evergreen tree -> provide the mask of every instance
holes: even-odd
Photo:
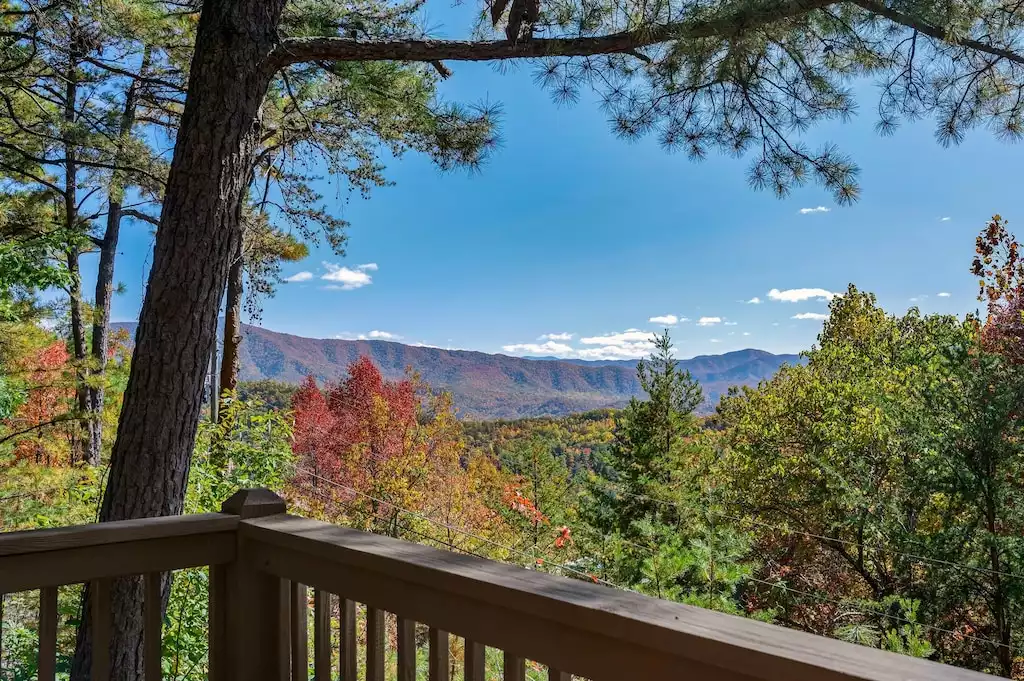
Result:
[[[711,491],[704,486],[714,452],[702,438],[694,411],[702,403],[702,389],[688,371],[680,371],[667,330],[655,338],[652,356],[638,364],[637,374],[648,400],[635,399],[616,417],[615,438],[609,460],[614,473],[610,482],[596,476],[591,478],[589,499],[583,513],[599,540],[595,541],[607,575],[613,580],[659,597],[730,611],[737,611],[737,586],[748,571],[741,561],[747,548],[744,538],[715,519]]]

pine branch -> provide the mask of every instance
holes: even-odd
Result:
[[[337,61],[362,61],[385,60],[430,62],[439,61],[483,61],[504,59],[585,56],[601,54],[631,53],[640,48],[674,40],[691,40],[707,38],[725,38],[739,35],[746,31],[836,4],[837,0],[777,0],[744,8],[728,15],[646,26],[639,29],[592,37],[539,39],[519,41],[396,40],[366,41],[326,37],[285,39],[275,48],[268,62],[278,69],[291,64],[320,60]]]
[[[944,42],[952,42],[946,30],[891,8],[882,3],[875,0],[849,0],[854,4],[869,12],[886,18],[895,23],[914,29],[923,34]],[[986,54],[1007,59],[1015,63],[1024,65],[1024,54],[968,38],[956,39],[955,44]]]

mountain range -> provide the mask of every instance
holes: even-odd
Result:
[[[636,360],[583,360],[546,357],[520,357],[461,350],[451,350],[375,340],[312,339],[245,325],[240,353],[240,380],[270,379],[295,384],[309,374],[321,382],[337,380],[345,376],[348,364],[364,354],[372,359],[388,379],[402,378],[409,367],[433,388],[450,390],[461,417],[476,419],[517,418],[546,415],[559,415],[599,408],[620,407],[642,392],[636,376]],[[701,410],[705,413],[712,411],[720,396],[732,385],[753,385],[772,376],[783,364],[800,362],[799,356],[748,349],[717,355],[706,355],[680,361],[680,368],[687,369],[701,384],[706,398]],[[136,323],[116,323],[134,336]]]

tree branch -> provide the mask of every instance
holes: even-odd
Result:
[[[159,218],[154,217],[140,211],[132,209],[122,209],[121,214],[126,217],[130,217],[144,221],[159,227],[160,223]]]
[[[871,13],[884,17],[895,23],[914,29],[923,34],[941,41],[966,47],[982,53],[1004,58],[1017,64],[1024,65],[1024,55],[1014,51],[968,38],[959,39],[954,42],[943,28],[931,25],[924,21],[891,8],[882,3],[875,0],[848,0]]]
[[[503,59],[586,56],[600,54],[632,53],[638,48],[675,40],[734,37],[746,31],[794,17],[835,4],[839,0],[774,0],[747,7],[726,15],[693,18],[685,21],[647,26],[639,29],[592,37],[539,39],[519,41],[396,40],[366,41],[327,37],[285,39],[273,50],[268,65],[278,68],[297,63],[320,60],[337,61],[363,61],[384,60],[429,62],[440,61],[483,61]]]

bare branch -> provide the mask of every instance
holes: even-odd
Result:
[[[160,222],[158,218],[149,215],[140,211],[132,209],[122,209],[121,214],[126,217],[130,217],[144,221],[159,227]]]

